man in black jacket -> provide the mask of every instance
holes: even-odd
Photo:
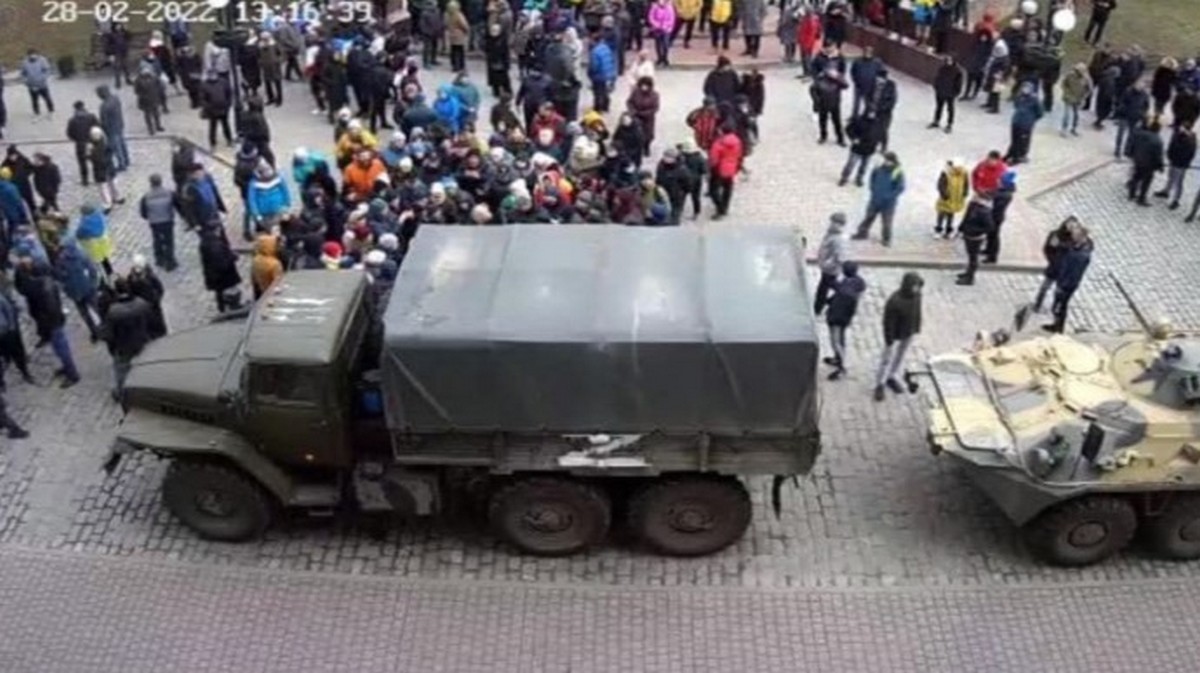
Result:
[[[1169,209],[1175,210],[1179,207],[1182,196],[1186,171],[1190,168],[1197,151],[1197,140],[1190,123],[1176,128],[1167,147],[1167,153],[1168,172],[1167,183],[1162,190],[1155,193],[1155,197],[1171,199]]]
[[[1092,9],[1088,24],[1085,31],[1084,40],[1093,45],[1098,45],[1102,38],[1105,27],[1111,13],[1117,6],[1117,0],[1092,0]]]
[[[104,51],[113,71],[115,89],[120,89],[123,81],[127,84],[133,84],[128,67],[129,45],[128,33],[122,23],[114,22],[112,29],[104,35]]]
[[[233,146],[233,137],[231,132],[229,115],[232,105],[232,92],[228,80],[220,77],[215,73],[209,73],[200,88],[200,96],[203,114],[208,121],[208,134],[210,149],[215,150],[217,137],[217,128],[220,127],[227,145]]]
[[[723,103],[733,103],[740,90],[740,81],[738,75],[733,69],[728,58],[720,55],[717,60],[717,66],[707,74],[703,86],[703,93],[705,97],[711,97],[719,105]]]
[[[74,106],[74,112],[67,125],[66,130],[67,137],[74,143],[75,153],[79,168],[81,184],[86,187],[89,183],[89,171],[88,146],[90,142],[90,132],[92,128],[100,126],[99,119],[92,113],[87,110],[83,101],[75,101]]]
[[[889,146],[890,128],[895,108],[898,102],[898,90],[894,81],[889,78],[889,74],[886,68],[880,68],[872,97],[868,103],[868,108],[874,112],[879,132],[880,149],[886,152]]]
[[[992,216],[992,204],[984,197],[975,194],[968,205],[966,213],[959,227],[959,232],[963,239],[968,260],[966,270],[957,276],[956,284],[967,286],[974,284],[974,278],[979,265],[981,251],[984,244],[994,227]]]
[[[42,199],[41,212],[59,211],[58,196],[61,185],[61,173],[58,167],[48,155],[39,152],[33,155],[33,183],[34,189],[38,195]]]
[[[1134,131],[1125,151],[1133,163],[1130,179],[1127,184],[1128,198],[1142,206],[1148,206],[1147,193],[1155,174],[1164,168],[1163,143],[1159,133],[1160,127],[1156,120],[1147,125]]]
[[[852,171],[855,177],[855,185],[861,187],[872,157],[879,145],[879,127],[874,115],[870,110],[866,110],[862,115],[852,118],[849,123],[846,130],[852,141],[847,161],[842,170],[838,185],[843,187],[849,181]]]
[[[17,290],[26,300],[30,317],[34,320],[40,343],[50,343],[53,351],[62,365],[55,375],[63,377],[61,388],[73,387],[80,379],[64,328],[65,318],[60,291],[48,268],[35,262],[30,256],[19,256],[14,283]]]
[[[836,69],[831,67],[818,76],[810,88],[810,92],[813,102],[814,110],[817,114],[820,133],[819,142],[824,144],[828,139],[827,128],[831,120],[839,146],[846,146],[842,125],[840,109],[842,92],[847,86],[843,78]]]
[[[125,379],[130,369],[132,359],[141,353],[150,340],[149,329],[151,307],[145,300],[132,294],[127,281],[123,278],[117,278],[113,285],[115,300],[108,308],[102,328],[102,334],[113,360],[113,368],[115,383],[113,398],[118,401],[123,391]]]
[[[898,394],[904,392],[904,388],[896,378],[903,364],[904,358],[914,336],[921,331],[922,315],[922,302],[921,293],[924,282],[918,273],[909,271],[903,275],[900,288],[891,295],[885,305],[883,315],[883,329],[885,345],[875,377],[874,400],[878,402],[885,399],[885,387]]]
[[[933,119],[928,128],[940,128],[943,109],[947,111],[947,124],[944,130],[947,134],[951,133],[955,118],[955,102],[957,98],[963,91],[965,77],[963,69],[957,64],[952,56],[946,55],[936,74],[933,85],[935,94],[935,112]]]
[[[671,209],[670,218],[670,225],[679,225],[681,220],[692,179],[691,173],[681,160],[679,150],[673,147],[669,147],[664,152],[655,172],[655,183],[666,192]]]

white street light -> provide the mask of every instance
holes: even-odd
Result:
[[[1058,10],[1053,16],[1051,22],[1054,29],[1063,33],[1067,33],[1073,30],[1077,24],[1077,17],[1074,11],[1068,8]]]
[[[1031,16],[1037,13],[1038,9],[1038,4],[1036,0],[1024,0],[1020,6],[1021,12],[1027,16]]]

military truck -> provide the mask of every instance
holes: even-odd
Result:
[[[1172,336],[1169,329],[1159,325],[1145,333],[1054,335],[1009,340],[1007,333],[982,334],[971,350],[932,357],[921,372],[933,383],[929,416],[929,440],[934,454],[952,457],[1013,522],[1021,527],[1028,547],[1040,558],[1059,565],[1084,565],[1101,561],[1128,545],[1139,530],[1152,551],[1171,559],[1200,559],[1200,346],[1200,340]]]
[[[773,475],[777,489],[784,478],[808,473],[819,452],[816,370],[818,343],[806,290],[803,243],[794,232],[779,228],[662,228],[526,225],[510,227],[427,227],[413,244],[385,307],[374,306],[375,289],[362,271],[289,272],[263,296],[244,323],[213,324],[155,341],[134,363],[124,388],[125,413],[111,459],[138,450],[171,460],[161,488],[166,508],[203,538],[232,541],[254,539],[286,508],[326,513],[343,509],[410,516],[435,514],[464,493],[484,500],[487,519],[500,537],[528,554],[557,555],[574,553],[603,540],[617,516],[638,539],[661,554],[710,554],[739,540],[751,520],[751,499],[740,477]]]

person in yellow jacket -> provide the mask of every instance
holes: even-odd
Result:
[[[673,0],[677,19],[671,35],[671,42],[674,43],[679,34],[683,31],[683,48],[689,48],[696,22],[700,15],[703,5],[703,0]]]
[[[347,129],[338,140],[336,151],[338,165],[343,168],[350,164],[360,150],[367,149],[374,151],[379,150],[379,144],[376,136],[364,128],[360,120],[353,119],[347,124]]]
[[[955,215],[962,212],[966,206],[970,180],[963,159],[955,158],[947,162],[946,166],[941,173],[938,180],[938,199],[936,203],[937,221],[934,232],[934,236],[948,239],[954,235],[954,221]]]
[[[273,283],[279,279],[284,274],[284,268],[278,254],[279,242],[277,236],[271,233],[264,233],[257,237],[254,247],[254,254],[251,265],[251,272],[252,286],[255,300],[259,299]]]
[[[714,50],[728,51],[733,22],[733,0],[713,0],[708,17],[711,31],[711,42]]]

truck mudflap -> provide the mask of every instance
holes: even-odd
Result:
[[[296,485],[289,476],[265,458],[242,436],[221,428],[141,409],[132,409],[122,420],[109,453],[102,467],[108,474],[115,470],[124,455],[138,451],[148,451],[162,457],[181,458],[218,458],[228,460],[251,476],[283,503],[289,502]]]

